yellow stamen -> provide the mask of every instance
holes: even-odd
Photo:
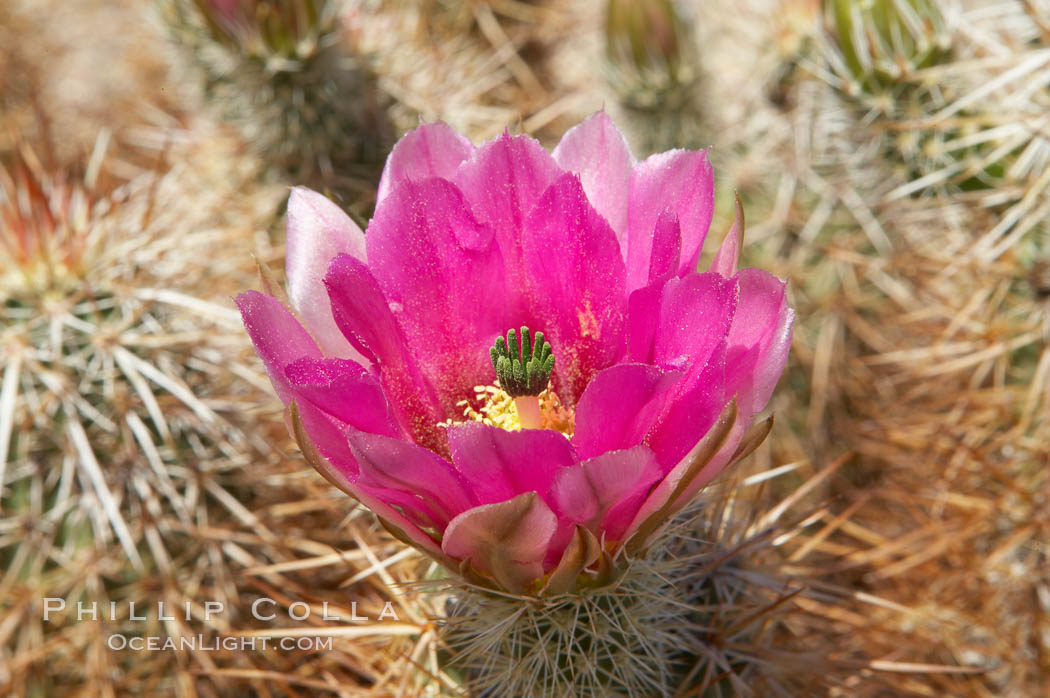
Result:
[[[475,396],[474,400],[462,400],[456,405],[463,408],[464,420],[448,420],[438,425],[446,427],[465,421],[476,421],[510,431],[519,431],[525,428],[536,428],[556,430],[571,438],[574,430],[574,411],[563,406],[557,395],[548,389],[536,396],[513,398],[497,385],[487,385],[474,387]],[[522,402],[530,403],[523,406]]]

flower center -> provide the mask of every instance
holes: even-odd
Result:
[[[498,337],[489,353],[497,376],[494,385],[474,386],[474,400],[463,400],[457,403],[468,420],[481,422],[510,431],[525,429],[552,429],[571,437],[574,430],[574,412],[563,405],[558,397],[548,386],[554,365],[554,355],[550,344],[545,340],[542,332],[536,332],[534,338],[527,327],[522,327],[519,335],[513,328],[507,332],[506,337]],[[455,421],[449,420],[441,426],[451,426]]]
[[[574,433],[574,411],[562,404],[557,394],[550,390],[546,390],[534,397],[530,396],[515,398],[510,395],[498,385],[475,385],[473,400],[463,400],[456,404],[463,409],[463,415],[467,421],[477,421],[509,431],[519,431],[526,428],[540,428],[558,431],[570,438]],[[537,402],[538,423],[528,421],[528,417],[523,419],[520,402],[529,399]],[[446,427],[460,422],[449,420],[441,424]]]
[[[509,396],[513,397],[522,428],[542,428],[542,416],[538,396],[547,388],[554,364],[554,358],[550,344],[545,340],[542,332],[536,332],[534,343],[530,341],[530,330],[523,325],[519,342],[513,328],[507,331],[506,338],[498,337],[489,352],[499,385]]]
[[[512,397],[537,396],[546,389],[554,366],[554,358],[551,346],[545,339],[542,332],[535,333],[535,342],[530,342],[530,331],[524,325],[521,329],[521,338],[519,343],[514,329],[507,330],[506,339],[501,336],[497,338],[494,345],[490,350],[490,355],[497,378],[504,391]]]

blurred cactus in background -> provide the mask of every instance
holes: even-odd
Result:
[[[605,45],[610,86],[623,106],[629,121],[627,127],[640,151],[647,153],[677,147],[688,148],[702,146],[700,133],[699,80],[692,22],[672,0],[608,0],[605,18]]]
[[[28,297],[60,293],[77,282],[83,271],[85,260],[97,252],[98,240],[89,240],[89,220],[92,204],[82,186],[66,182],[64,177],[42,181],[35,176],[26,163],[25,156],[20,156],[11,173],[0,169],[0,184],[4,197],[0,215],[0,241],[8,257],[0,271],[0,289],[5,299],[15,302]]]
[[[207,23],[214,38],[225,43],[249,56],[259,59],[276,71],[293,67],[291,63],[308,61],[320,50],[322,42],[334,31],[336,19],[334,15],[335,3],[320,0],[320,6],[313,0],[192,0]]]
[[[774,40],[775,52],[772,57],[775,62],[773,72],[768,81],[768,93],[771,103],[787,109],[801,72],[799,69],[801,61],[811,59],[816,47],[819,31],[818,19],[821,9],[821,0],[779,0],[774,11],[768,19]]]
[[[798,69],[781,99],[746,91],[753,76],[780,72],[758,36],[758,52],[740,48],[753,38],[754,15],[721,24],[714,6],[703,17],[729,35],[704,55],[717,105],[725,108],[721,128],[741,145],[734,179],[755,215],[753,259],[787,277],[800,318],[786,382],[793,390],[780,411],[771,442],[778,448],[796,449],[819,462],[850,451],[842,494],[857,503],[848,520],[872,547],[840,568],[863,589],[907,605],[911,618],[899,622],[912,649],[889,654],[952,667],[900,683],[885,695],[1047,695],[1050,636],[1045,610],[1050,580],[1045,554],[1048,525],[1046,459],[1050,362],[1045,264],[1050,246],[1050,51],[1047,1],[943,1],[933,4],[893,2],[879,3],[823,2],[827,30],[811,51],[799,49]],[[849,695],[881,695],[862,679],[843,691]],[[874,647],[874,634],[860,631],[859,643]],[[770,4],[753,1],[754,14],[764,13]]]
[[[381,100],[366,62],[357,53],[347,15],[354,15],[354,6],[343,0],[160,0],[164,18],[194,63],[202,70],[205,94],[226,120],[235,126],[272,169],[302,181],[320,181],[330,185],[334,174],[352,164],[374,162],[384,154],[388,136]]]
[[[422,121],[444,120],[475,140],[489,139],[520,122],[523,131],[554,137],[579,118],[571,118],[573,106],[559,86],[565,71],[587,66],[558,64],[559,48],[579,37],[580,25],[568,9],[568,0],[399,0],[370,4],[362,17],[369,30],[360,32],[363,51],[372,58],[377,73],[382,75],[383,90],[393,98],[388,112],[398,131],[410,131]]]
[[[952,58],[951,48],[952,28],[942,9],[930,0],[823,0],[822,13],[826,30],[821,73],[847,101],[860,107],[857,116],[861,132],[872,134],[879,142],[875,149],[883,152],[899,180],[913,179],[937,170],[959,155],[944,145],[960,135],[956,128],[918,129],[911,125],[945,106],[944,86],[938,77],[930,75],[929,69],[949,63]]]
[[[933,0],[823,0],[823,10],[832,43],[828,56],[829,65],[841,81],[840,87],[847,95],[874,98],[884,106],[891,106],[886,100],[899,96],[900,91],[916,84],[916,72],[944,62],[950,57],[951,29],[943,13]]]
[[[822,0],[780,0],[775,6],[775,11],[770,18],[773,23],[772,29],[778,53],[784,58],[788,59],[806,53],[814,36]]]
[[[243,267],[230,256],[244,235],[217,231],[213,210],[242,210],[218,205],[223,196],[178,167],[161,174],[148,172],[108,193],[95,187],[107,140],[103,133],[82,177],[51,167],[23,141],[0,168],[0,457],[0,657],[20,656],[45,661],[54,645],[88,658],[50,665],[42,684],[33,663],[12,665],[5,677],[17,693],[87,682],[100,692],[121,674],[128,686],[147,679],[129,665],[115,671],[118,654],[104,651],[105,634],[73,623],[42,623],[38,607],[44,597],[109,602],[139,601],[144,584],[173,608],[202,593],[219,602],[231,597],[231,575],[216,546],[197,531],[229,516],[242,522],[255,520],[244,504],[252,496],[244,466],[254,465],[253,482],[270,459],[266,440],[241,428],[262,401],[250,380],[254,375],[231,311],[216,302]],[[123,615],[108,626],[114,631],[128,621]],[[173,635],[189,628],[153,627]]]
[[[671,106],[681,97],[681,89],[693,81],[695,73],[689,59],[689,41],[688,30],[671,0],[609,0],[606,21],[606,49],[617,83],[616,87],[627,103],[637,108],[657,110]]]
[[[1020,45],[1010,55],[989,53],[988,46],[1016,34],[1019,24],[980,44],[971,25],[961,31],[961,8],[953,2],[934,3],[928,0],[890,0],[865,2],[823,1],[826,30],[822,64],[813,67],[843,98],[844,132],[852,131],[853,144],[843,150],[873,155],[872,165],[881,161],[886,168],[869,187],[876,197],[931,196],[992,189],[1038,177],[1038,162],[1047,162],[1046,139],[1039,134],[1049,92],[1024,79],[1040,69],[1040,61],[1026,56]],[[856,161],[848,167],[855,171],[872,168],[858,168]],[[988,17],[1002,11],[988,7]],[[998,196],[996,207],[1005,200]]]

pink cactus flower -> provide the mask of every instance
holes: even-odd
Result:
[[[390,530],[469,579],[518,593],[569,591],[624,554],[640,551],[664,523],[728,465],[764,436],[763,424],[752,427],[786,365],[793,319],[782,281],[762,270],[737,270],[743,219],[729,232],[706,273],[695,272],[713,213],[713,173],[704,151],[668,151],[637,163],[620,131],[603,111],[570,130],[551,154],[531,137],[503,135],[478,147],[443,123],[424,125],[400,139],[387,161],[367,236],[331,201],[305,188],[293,189],[288,206],[287,277],[291,309],[271,295],[250,291],[237,298],[245,325],[289,414],[289,422],[307,457],[330,480],[373,510]]]

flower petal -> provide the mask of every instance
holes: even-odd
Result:
[[[626,319],[626,333],[627,357],[629,361],[649,364],[653,362],[653,347],[660,319],[660,313],[665,282],[657,282],[631,292],[628,299],[628,307]]]
[[[550,155],[539,142],[529,136],[512,136],[505,134],[482,145],[471,159],[462,164],[456,175],[455,182],[466,198],[478,220],[492,228],[506,268],[507,286],[511,291],[523,286],[522,253],[522,229],[526,218],[549,187],[562,172]],[[519,314],[524,312],[523,298],[513,297],[508,299],[512,312]]]
[[[674,466],[703,435],[728,399],[725,387],[725,340],[702,364],[679,371],[670,371],[643,364],[619,364],[600,373],[587,388],[577,407],[573,441],[580,458],[590,458],[610,450],[625,449],[644,443],[652,448],[665,471]]]
[[[346,338],[372,363],[393,362],[402,351],[404,340],[399,327],[377,282],[364,262],[348,255],[339,255],[331,263],[324,279],[324,283],[331,302],[334,319]]]
[[[337,325],[352,344],[375,365],[386,393],[392,401],[402,427],[420,443],[439,452],[446,450],[446,434],[436,425],[446,417],[411,356],[403,334],[378,284],[362,261],[348,255],[339,255],[331,264],[324,280],[332,303],[333,314]]]
[[[713,351],[728,335],[736,308],[737,286],[736,280],[727,280],[714,272],[670,279],[661,286],[657,284],[635,292],[630,299],[628,317],[628,354],[632,361],[651,363],[665,368],[683,370],[704,365]],[[655,290],[658,286],[660,290],[658,298]]]
[[[400,438],[403,434],[378,381],[375,377],[355,362],[341,359],[326,359],[320,360],[304,358],[296,361],[286,367],[286,376],[296,395],[301,400],[308,401],[342,423],[363,431]]]
[[[695,270],[712,218],[714,206],[714,184],[713,171],[704,151],[673,150],[651,156],[635,167],[630,184],[627,251],[628,289],[633,290],[645,286],[657,219],[667,209],[673,210],[678,218],[681,229],[681,258],[678,273],[685,274]]]
[[[564,174],[548,190],[527,219],[523,241],[524,260],[533,315],[542,319],[542,329],[550,340],[555,354],[555,372],[559,382],[559,398],[574,404],[592,377],[621,357],[624,351],[624,266],[613,231],[588,203],[579,179],[574,174]]]
[[[562,433],[549,430],[527,430],[512,432],[477,422],[469,422],[449,427],[449,442],[454,464],[471,484],[480,502],[484,504],[510,499],[523,492],[532,491],[546,493],[556,473],[578,461],[573,448]]]
[[[369,433],[349,427],[345,431],[347,440],[360,469],[360,474],[357,481],[362,485],[391,489],[421,496],[423,500],[434,504],[444,520],[437,522],[444,524],[462,512],[477,505],[478,501],[463,477],[446,461],[428,450],[402,440]]]
[[[258,354],[262,359],[272,384],[284,404],[288,404],[293,398],[293,393],[285,374],[285,366],[302,357],[321,359],[323,355],[314,340],[287,308],[274,298],[256,291],[248,291],[239,295],[236,300],[246,329]]]
[[[543,563],[547,555],[550,542],[558,528],[557,517],[535,492],[526,492],[510,500],[481,506],[464,512],[454,519],[446,529],[442,544],[443,551],[452,558],[470,561],[477,568],[491,575],[504,588],[513,592],[523,592],[544,573]]]
[[[736,422],[738,414],[735,402],[730,401],[720,412],[704,435],[660,482],[650,491],[627,529],[627,535],[634,536],[628,545],[628,552],[635,552],[643,547],[654,531],[664,526],[673,514],[685,506],[700,488],[718,473],[709,473],[705,479],[705,471],[710,471],[709,464],[716,455],[725,450],[732,451],[735,446],[727,445],[727,440]]]
[[[393,148],[382,173],[377,194],[377,206],[403,181],[418,181],[433,177],[452,180],[461,163],[471,157],[475,151],[474,145],[444,122],[423,124],[403,136]]]
[[[415,362],[433,387],[448,417],[459,412],[455,404],[471,394],[474,386],[491,382],[494,376],[489,351],[495,337],[506,331],[511,321],[507,305],[502,261],[498,248],[492,242],[492,229],[477,223],[454,184],[435,178],[419,182],[404,182],[385,201],[370,225],[368,239],[370,269],[393,307],[408,346],[416,347]]]
[[[365,260],[365,236],[358,226],[338,206],[322,195],[303,187],[294,187],[289,198],[286,249],[286,273],[290,300],[326,355],[360,361],[365,358],[349,344],[337,327],[332,316],[331,305],[323,286],[323,278],[332,259],[341,252]]]
[[[651,284],[668,279],[677,272],[680,264],[681,246],[681,231],[677,216],[674,212],[668,209],[658,217],[654,231],[653,242],[646,283]]]
[[[437,543],[401,512],[393,508],[390,504],[396,504],[406,511],[405,502],[398,500],[400,493],[392,493],[356,484],[358,469],[351,455],[349,459],[352,464],[331,462],[315,445],[312,426],[303,418],[306,413],[299,410],[297,405],[291,405],[289,412],[289,426],[306,460],[333,485],[354,497],[374,512],[402,541],[416,546],[440,560],[445,561],[445,557]],[[311,406],[307,406],[307,410],[321,414]],[[343,446],[349,454],[349,447],[344,439]],[[322,420],[331,427],[327,419]]]
[[[682,373],[666,371],[646,364],[620,364],[601,371],[590,383],[581,397],[576,409],[573,443],[580,458],[589,458],[613,450],[626,449],[641,443],[652,427],[656,418],[663,410],[664,401],[672,395],[671,391]]]
[[[635,163],[635,159],[624,136],[603,109],[566,132],[552,154],[554,160],[564,170],[578,174],[588,199],[599,214],[603,216],[615,232],[622,248],[627,225],[627,206],[631,173]]]
[[[307,400],[297,398],[285,412],[286,424],[309,461],[309,449],[314,449],[327,461],[331,468],[322,472],[331,482],[333,473],[338,474],[343,482],[352,483],[358,478],[359,468],[343,433],[344,425]],[[302,434],[296,432],[297,425],[303,429]],[[309,447],[304,446],[308,434]],[[346,489],[340,483],[334,483],[341,488]],[[315,468],[319,467],[311,461]]]
[[[748,416],[754,415],[764,408],[785,367],[791,343],[794,313],[787,304],[785,283],[768,272],[754,269],[740,270],[736,277],[739,288],[739,298],[736,313],[728,335],[727,380],[729,390],[736,393],[741,413]]]
[[[350,485],[351,495],[376,515],[388,530],[393,527],[392,533],[401,540],[422,550],[440,561],[445,561],[445,557],[438,544],[430,535],[420,529],[420,524],[411,519],[419,517],[420,513],[412,505],[424,503],[420,498],[406,499],[393,492],[355,484]],[[401,511],[394,507],[400,507]]]
[[[651,449],[643,444],[626,450],[612,451],[581,462],[577,465],[559,470],[552,485],[552,498],[556,510],[568,521],[583,524],[597,536],[609,541],[619,540],[652,486],[663,474]]]
[[[662,401],[662,413],[654,419],[655,423],[649,434],[647,442],[657,455],[659,461],[666,470],[676,465],[707,432],[731,397],[726,391],[725,366],[725,344],[723,340],[703,365],[686,373]]]
[[[430,498],[399,484],[386,481],[379,485],[376,478],[361,479],[361,469],[357,458],[346,436],[347,426],[304,399],[294,403],[295,410],[293,415],[286,414],[290,429],[308,461],[333,484],[354,496],[358,496],[365,490],[375,499],[382,500],[386,506],[396,506],[415,523],[427,527],[441,527],[450,519],[448,513],[439,511]],[[324,461],[320,464],[315,456],[321,456]]]

